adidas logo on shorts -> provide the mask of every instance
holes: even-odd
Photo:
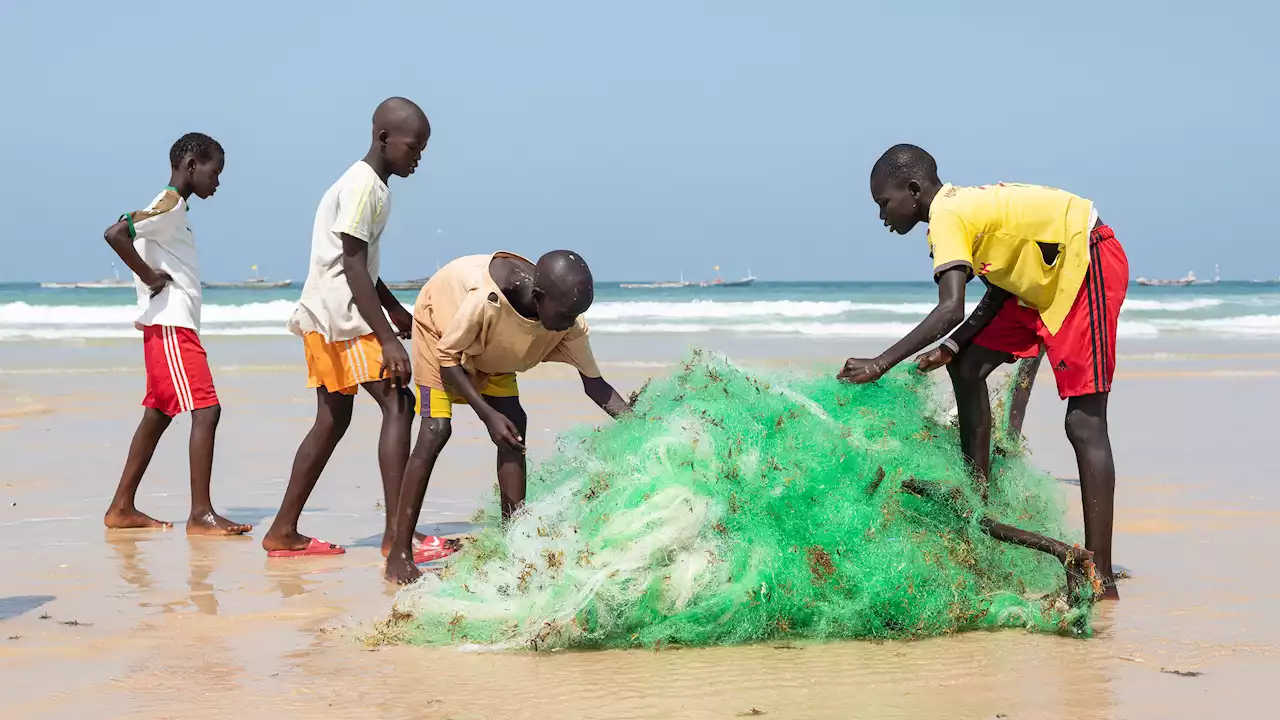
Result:
[[[1068,367],[1064,360],[1059,360],[1057,364],[1053,367],[1055,371],[1067,371]]]

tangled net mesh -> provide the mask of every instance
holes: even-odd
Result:
[[[828,378],[767,377],[740,369],[724,359],[696,352],[672,376],[649,385],[636,401],[637,416],[598,428],[580,428],[560,438],[555,456],[531,471],[526,505],[504,525],[488,510],[483,528],[445,568],[400,591],[382,636],[417,644],[460,644],[476,649],[709,645],[786,639],[917,638],[982,628],[1013,627],[1078,635],[1090,635],[1091,593],[1078,588],[1068,591],[1062,562],[1050,555],[991,539],[980,526],[983,516],[1053,537],[1063,537],[1063,509],[1053,478],[1027,464],[1018,440],[998,428],[989,497],[984,503],[967,475],[953,424],[933,405],[934,383],[905,367],[870,385],[850,386]],[[921,480],[932,490],[910,491]]]

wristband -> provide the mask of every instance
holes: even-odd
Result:
[[[947,347],[952,352],[953,356],[959,354],[959,345],[952,338],[948,337],[941,342],[941,346]]]

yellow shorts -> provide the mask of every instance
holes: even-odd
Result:
[[[308,332],[303,339],[308,371],[308,388],[324,387],[328,392],[352,395],[357,393],[360,384],[380,380],[382,357],[381,345],[372,333],[355,339],[330,343],[318,332]]]
[[[415,412],[426,418],[452,418],[452,407],[454,403],[467,404],[465,399],[441,389],[415,386],[417,401]],[[492,397],[518,397],[519,393],[515,373],[505,373],[489,376],[480,390],[481,395]],[[422,401],[422,393],[428,393],[429,401],[424,408]]]

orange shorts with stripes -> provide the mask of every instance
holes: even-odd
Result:
[[[328,392],[355,395],[360,384],[381,380],[382,352],[380,343],[372,333],[350,340],[329,343],[321,333],[307,332],[303,338],[308,371],[308,388],[324,387]]]

